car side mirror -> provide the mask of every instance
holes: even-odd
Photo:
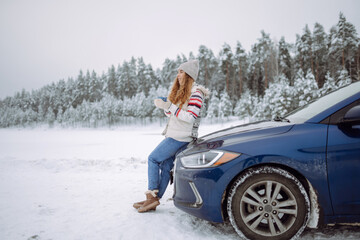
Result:
[[[350,125],[356,125],[360,124],[360,105],[357,105],[348,110],[345,114],[341,122],[341,124]]]

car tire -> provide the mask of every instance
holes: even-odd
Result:
[[[280,240],[285,239],[295,239],[302,233],[308,223],[310,211],[310,203],[308,195],[305,189],[299,180],[294,176],[288,172],[279,168],[266,166],[247,171],[236,179],[230,190],[227,202],[227,210],[231,224],[239,235],[243,238],[254,239]]]

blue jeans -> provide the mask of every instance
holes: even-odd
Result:
[[[163,140],[153,151],[148,158],[148,190],[159,190],[158,197],[161,198],[165,192],[170,179],[170,172],[174,165],[175,156],[178,151],[183,149],[187,146],[189,142],[181,142],[168,137]]]

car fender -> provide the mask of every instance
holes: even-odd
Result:
[[[225,179],[223,183],[227,186],[240,174],[252,167],[267,165],[276,165],[286,169],[291,169],[299,174],[305,179],[310,182],[315,192],[319,192],[319,202],[325,215],[333,215],[327,179],[326,154],[326,147],[327,125],[317,124],[307,124],[295,125],[289,132],[266,138],[258,139],[229,146],[224,145],[219,149],[229,151],[243,152],[243,156],[228,163],[229,165],[224,176]],[[292,148],[289,146],[297,146],[297,148]]]

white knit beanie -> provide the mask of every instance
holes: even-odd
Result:
[[[187,62],[183,63],[179,66],[178,70],[182,70],[192,77],[194,80],[195,82],[198,76],[199,68],[199,61],[197,60],[190,60]]]

